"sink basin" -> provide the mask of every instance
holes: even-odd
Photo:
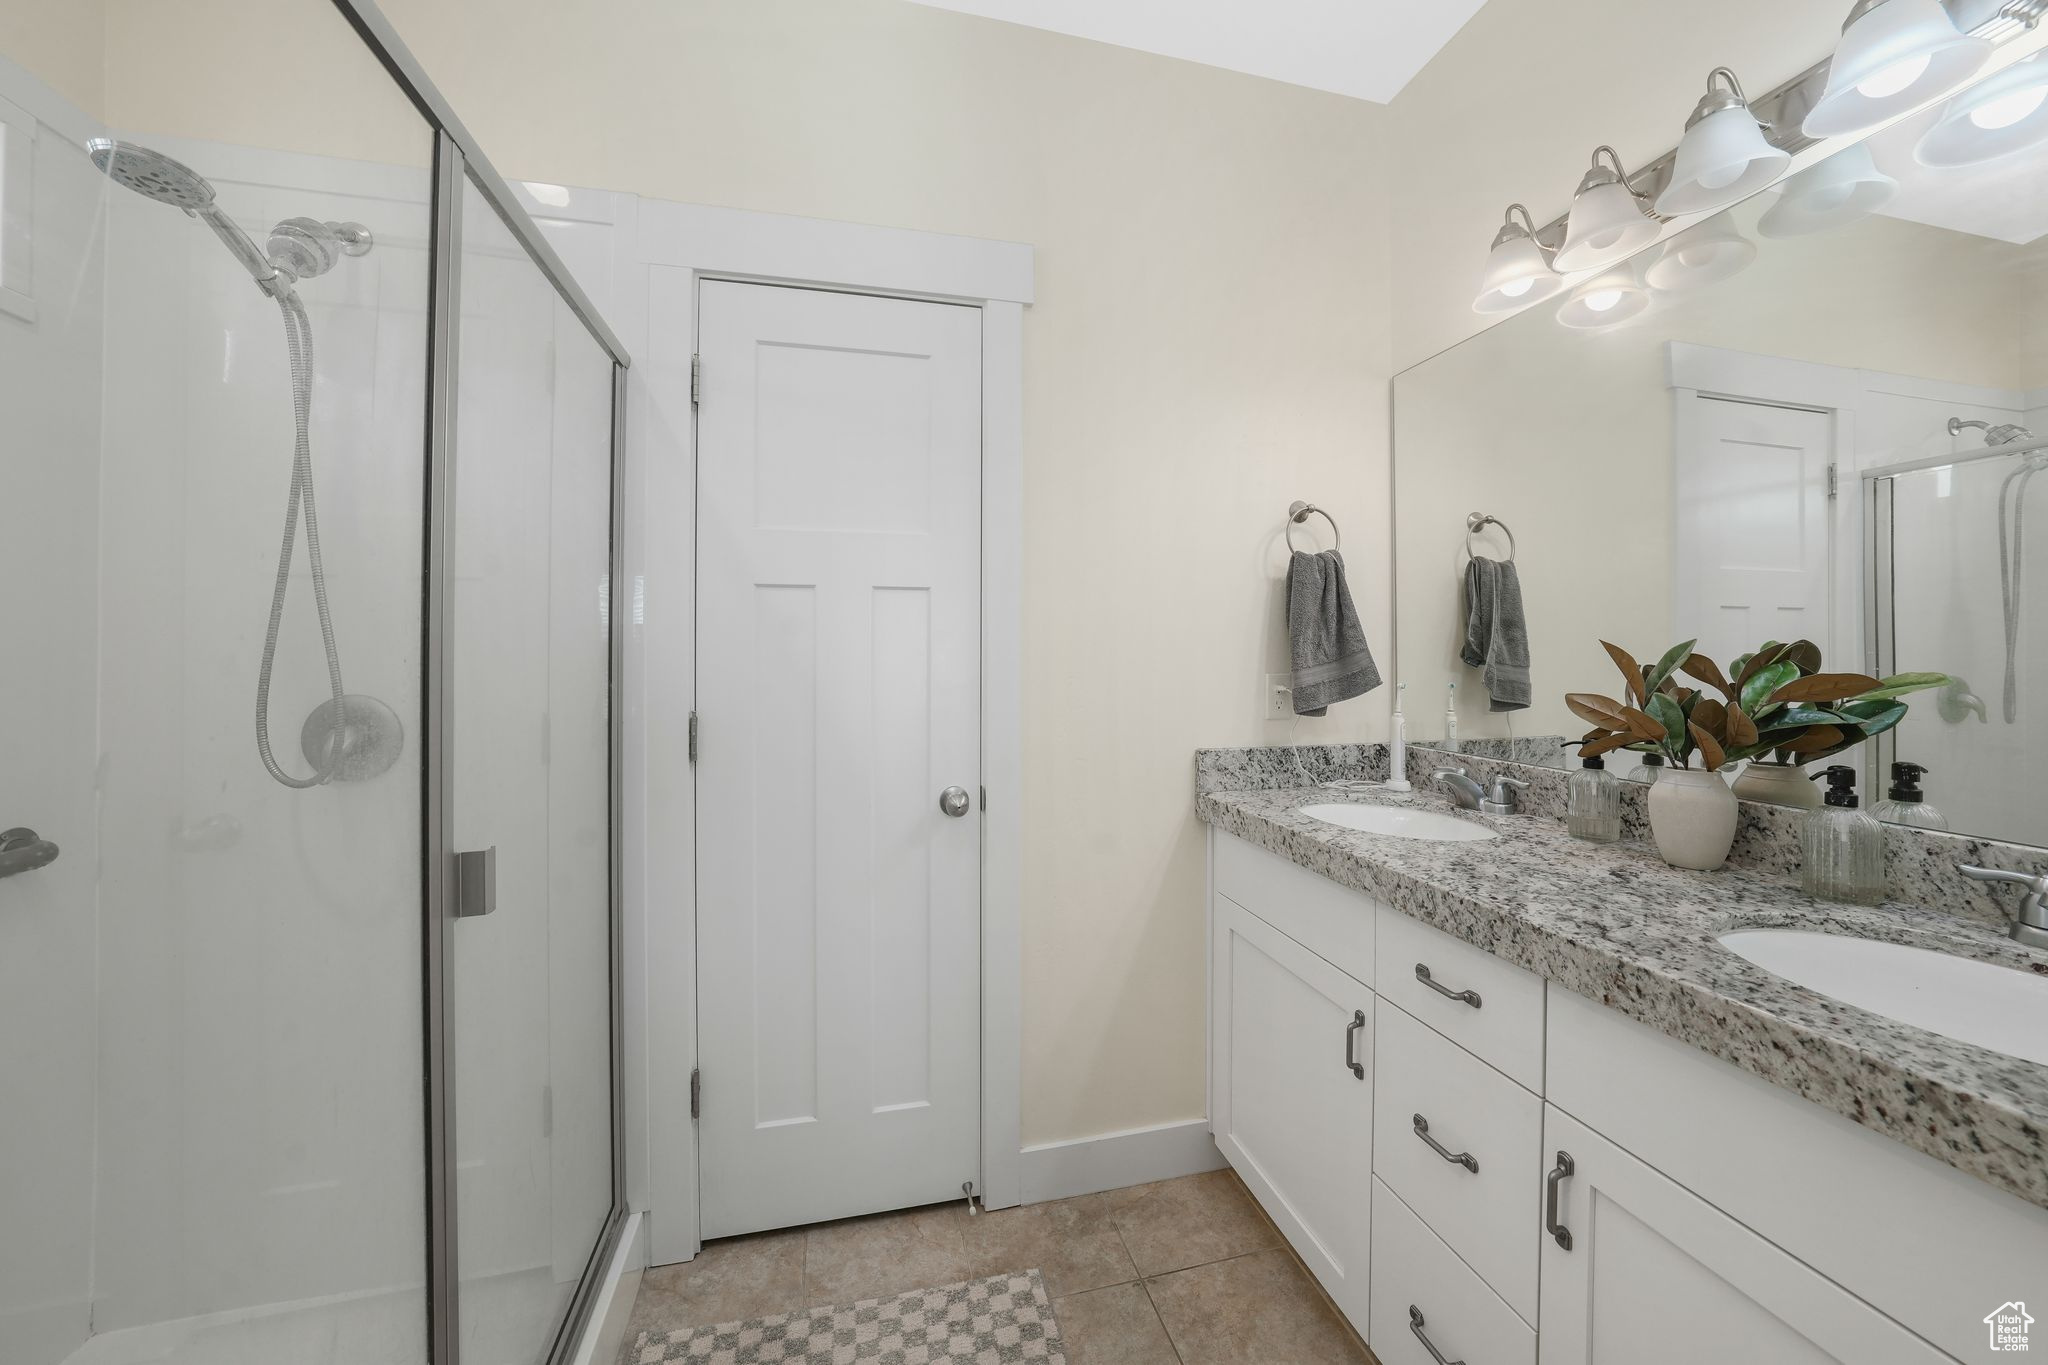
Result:
[[[1834,999],[1947,1037],[2034,1062],[2048,1065],[2048,977],[1920,948],[1838,935],[1793,930],[1757,929],[1720,934],[1721,945],[1770,972]]]
[[[1302,813],[1316,819],[1352,830],[1400,838],[1446,842],[1489,841],[1498,837],[1494,832],[1478,824],[1438,813],[1368,805],[1344,804],[1323,804],[1301,807]]]

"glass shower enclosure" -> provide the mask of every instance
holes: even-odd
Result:
[[[568,1359],[624,1220],[618,1055],[615,533],[625,351],[368,0],[33,0],[0,18],[0,749],[0,1359],[11,1365],[452,1365],[541,1365]]]

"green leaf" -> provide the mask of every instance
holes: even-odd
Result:
[[[1656,693],[1686,659],[1694,652],[1697,639],[1687,641],[1670,649],[1650,671],[1645,681],[1646,691]]]
[[[1741,684],[1741,704],[1744,711],[1758,719],[1760,726],[1764,724],[1761,709],[1775,692],[1799,676],[1797,664],[1784,660],[1762,668]]]
[[[1864,701],[1887,700],[1934,688],[1947,686],[1953,680],[1946,674],[1921,672],[1901,674],[1883,680],[1880,687],[1859,693],[1853,700]]]
[[[1818,724],[1839,725],[1856,723],[1858,717],[1842,712],[1800,704],[1792,704],[1784,707],[1770,717],[1768,728],[1773,730]]]
[[[1666,731],[1665,751],[1675,757],[1682,757],[1688,748],[1687,719],[1678,702],[1663,693],[1654,693],[1646,710]]]
[[[1867,716],[1857,717],[1852,723],[1859,741],[1869,739],[1893,729],[1906,717],[1909,709],[1903,702],[1881,704],[1884,708]]]

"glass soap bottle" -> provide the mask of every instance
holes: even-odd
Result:
[[[1665,772],[1665,757],[1660,753],[1648,753],[1643,756],[1642,762],[1628,774],[1628,781],[1644,785],[1653,785]]]
[[[1909,762],[1896,762],[1891,765],[1892,783],[1888,791],[1888,799],[1874,808],[1872,814],[1879,822],[1947,832],[1951,826],[1938,809],[1928,803],[1920,786],[1920,778],[1930,771],[1922,765]]]
[[[1802,829],[1802,886],[1814,898],[1864,905],[1880,904],[1886,897],[1884,827],[1868,813],[1861,810],[1855,790],[1856,774],[1853,768],[1835,764],[1816,776],[1829,784],[1823,805],[1805,814]]]
[[[1567,780],[1567,827],[1571,837],[1597,843],[1616,843],[1621,836],[1620,783],[1614,775],[1606,771],[1604,757],[1583,757],[1581,769]]]

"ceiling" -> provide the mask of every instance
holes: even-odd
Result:
[[[1431,0],[1427,3],[1395,4],[1385,0],[1079,0],[913,0],[932,7],[1019,24],[1386,104],[1484,4],[1484,0]]]

